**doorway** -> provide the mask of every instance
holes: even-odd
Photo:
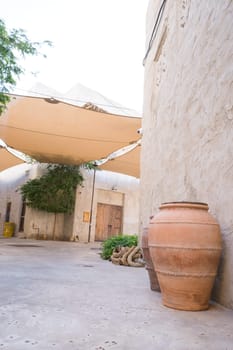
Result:
[[[25,218],[26,206],[26,201],[23,201],[22,206],[20,220],[19,228],[19,232],[23,232],[24,230],[24,222]]]
[[[11,202],[8,202],[6,208],[5,218],[5,222],[10,222],[10,218],[11,208]]]
[[[95,240],[98,241],[103,241],[109,238],[110,237],[118,235],[123,232],[122,231],[122,226],[123,208],[122,206],[106,204],[102,203],[97,203],[97,212],[96,221]]]

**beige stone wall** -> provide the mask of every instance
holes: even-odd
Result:
[[[18,233],[22,208],[23,203],[21,194],[17,190],[23,183],[27,181],[29,173],[29,166],[25,164],[21,164],[11,168],[0,173],[0,236],[4,235],[3,234],[5,218],[7,205],[8,202],[11,202],[10,221],[15,224],[15,229],[14,236],[18,236]]]
[[[30,239],[49,240],[53,240],[68,241],[72,238],[73,224],[73,215],[71,215],[60,213],[55,214],[37,210],[32,208],[27,207],[26,212],[24,226],[24,237]]]
[[[141,223],[143,227],[148,225],[150,215],[156,213],[161,202],[185,200],[207,202],[212,213],[220,223],[223,240],[224,252],[216,287],[215,296],[219,302],[233,309],[233,276],[232,272],[233,258],[233,113],[233,2],[229,0],[210,0],[204,1],[178,0],[172,1],[168,0],[157,34],[145,64],[145,76],[141,173]],[[151,0],[149,4],[147,16],[147,46],[161,1]]]
[[[94,188],[93,205],[91,205],[92,201],[93,181],[93,171],[84,173],[85,182],[83,183],[84,187],[77,188],[75,213],[74,214],[74,227],[73,236],[78,237],[80,242],[88,242],[89,231],[90,229],[90,241],[95,241],[95,230],[97,210],[97,202],[102,203],[116,205],[123,205],[123,234],[139,234],[139,180],[133,177],[105,171],[96,171],[95,183]],[[91,226],[88,222],[83,222],[83,212],[92,212]]]

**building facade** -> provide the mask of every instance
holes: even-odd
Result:
[[[233,2],[229,0],[219,1],[215,0],[199,1],[184,0],[166,1],[165,6],[161,7],[162,1],[151,0],[148,7],[147,18],[147,42],[148,54],[144,61],[145,65],[145,74],[142,151],[141,164],[141,226],[146,227],[149,222],[149,217],[157,212],[161,202],[182,201],[195,201],[208,203],[211,213],[220,222],[223,244],[223,253],[214,293],[216,300],[229,308],[233,308],[233,217],[232,212],[233,204],[233,92],[233,44],[233,28],[232,24],[233,12]]]
[[[82,186],[78,186],[76,192],[76,201],[74,213],[70,215],[49,213],[30,208],[25,205],[19,190],[20,186],[28,180],[42,175],[47,170],[45,165],[21,165],[0,174],[0,191],[1,195],[0,206],[0,219],[1,235],[4,235],[4,222],[11,222],[15,224],[15,236],[36,239],[60,240],[85,242],[102,241],[114,235],[120,234],[139,234],[139,180],[130,176],[99,170],[83,170],[84,181]],[[13,179],[7,174],[14,173]]]

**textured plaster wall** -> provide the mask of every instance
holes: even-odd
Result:
[[[203,1],[179,0],[171,1],[167,0],[165,10],[157,34],[145,64],[144,108],[143,117],[143,133],[141,165],[141,227],[148,226],[149,216],[156,213],[161,202],[185,200],[207,202],[212,213],[220,223],[223,240],[224,251],[215,290],[215,297],[224,305],[233,308],[233,276],[232,272],[233,258],[233,98],[233,2],[229,0],[209,0]],[[151,0],[148,7],[147,20],[147,46],[161,1]]]
[[[73,215],[71,215],[60,213],[57,214],[41,211],[27,207],[26,210],[25,220],[24,227],[24,234],[25,238],[35,239],[50,240],[55,240],[68,241],[72,238],[73,224]]]
[[[40,239],[71,240],[73,229],[73,215],[69,215],[57,214],[56,216],[52,213],[41,212],[30,208],[26,208],[26,211],[24,225],[24,232],[19,232],[19,227],[23,201],[20,192],[16,190],[29,179],[32,179],[42,175],[46,172],[46,164],[36,165],[23,164],[4,171],[0,173],[0,236],[4,235],[3,234],[6,210],[7,203],[11,202],[10,222],[15,223],[15,231],[14,236],[18,236],[22,237]]]
[[[63,238],[64,214],[59,214],[49,213],[41,211],[27,207],[26,210],[25,221],[24,226],[24,230],[26,238],[37,239],[57,240]]]
[[[104,171],[98,171],[97,170],[95,180],[93,201],[93,205],[91,205],[93,188],[93,172],[84,174],[85,181],[84,186],[77,189],[75,214],[74,215],[74,226],[73,237],[77,236],[81,242],[88,242],[89,231],[90,229],[90,241],[94,241],[95,237],[95,229],[97,209],[97,202],[123,206],[123,233],[128,234],[137,234],[139,231],[139,180],[133,177],[127,176],[120,174]],[[92,212],[92,217],[91,224],[83,221],[83,212]]]
[[[11,168],[0,173],[0,236],[4,235],[3,234],[5,218],[7,205],[8,202],[11,202],[10,222],[13,222],[15,225],[15,231],[14,235],[18,237],[18,232],[19,228],[22,205],[23,204],[22,197],[19,191],[16,191],[20,186],[22,184],[27,180],[29,171],[29,165],[23,164]]]

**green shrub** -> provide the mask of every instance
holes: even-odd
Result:
[[[20,191],[26,201],[28,206],[43,211],[55,213],[65,213],[72,214],[74,209],[76,192],[75,194],[76,186],[81,186],[84,180],[80,168],[89,169],[93,169],[96,167],[91,163],[86,163],[80,166],[56,164],[48,164],[46,173],[39,178],[29,180],[20,187]]]
[[[47,169],[48,169],[47,173],[40,177],[41,178],[31,179],[21,186],[21,193],[26,200],[28,206],[44,211],[56,213],[67,213],[71,214],[73,211],[75,203],[75,192],[76,186],[81,185],[83,181],[83,177],[78,166],[66,165],[48,165]]]
[[[117,235],[119,236],[114,236],[109,238],[103,242],[102,247],[101,257],[106,260],[110,258],[115,247],[123,246],[125,247],[126,246],[130,247],[133,246],[137,246],[138,242],[138,236],[136,235]]]

